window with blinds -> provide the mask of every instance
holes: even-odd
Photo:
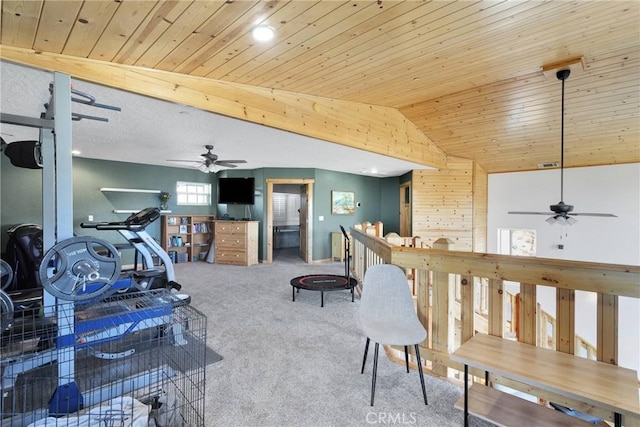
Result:
[[[278,193],[273,192],[273,225],[276,226],[295,225],[299,225],[300,194]]]

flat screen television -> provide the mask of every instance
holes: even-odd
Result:
[[[218,179],[218,203],[223,204],[235,204],[254,205],[254,196],[255,190],[254,186],[255,182],[253,177],[242,178],[230,177]]]

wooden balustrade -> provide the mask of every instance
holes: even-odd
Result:
[[[557,319],[551,314],[542,309],[538,303],[538,333],[537,346],[550,349],[557,350],[557,341],[555,338],[558,330],[557,325]],[[584,338],[576,334],[575,337],[575,351],[568,352],[588,359],[597,360],[597,351],[595,346]]]
[[[422,345],[420,351],[426,366],[434,375],[451,376],[452,370],[460,371],[463,367],[450,359],[448,355],[480,329],[491,335],[509,338],[516,329],[515,340],[536,345],[538,340],[536,285],[556,287],[556,311],[553,333],[556,350],[579,355],[586,351],[590,357],[594,351],[593,347],[576,336],[574,321],[576,289],[597,293],[597,360],[617,365],[618,320],[618,296],[640,298],[640,267],[634,266],[467,252],[451,250],[452,242],[444,238],[435,242],[432,249],[422,248],[420,244],[409,244],[410,239],[393,237],[390,241],[402,244],[397,246],[380,237],[352,228],[353,273],[361,281],[369,266],[382,263],[390,263],[411,271],[416,288],[415,296],[418,316],[429,332],[428,338]],[[584,404],[527,387],[507,379],[491,376],[492,381],[610,420],[611,414]],[[520,283],[520,294],[515,298],[504,291],[504,281]],[[482,321],[478,317],[478,309],[482,314]],[[638,325],[624,325],[632,328]]]

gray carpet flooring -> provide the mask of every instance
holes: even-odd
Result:
[[[222,360],[206,367],[206,426],[365,426],[375,424],[404,424],[426,426],[462,426],[463,414],[452,406],[462,393],[461,388],[447,381],[425,375],[429,405],[424,405],[417,371],[406,372],[402,366],[388,360],[381,350],[374,407],[369,406],[372,366],[373,344],[364,375],[360,374],[365,338],[359,328],[357,317],[358,296],[352,304],[350,292],[346,291],[325,293],[325,307],[320,308],[320,293],[301,290],[293,303],[290,279],[301,275],[319,273],[344,274],[344,264],[338,262],[307,264],[287,252],[275,254],[273,263],[242,267],[210,264],[203,262],[176,265],[177,280],[192,297],[192,305],[208,317],[207,345],[222,356]],[[472,426],[489,426],[484,421],[472,419]]]

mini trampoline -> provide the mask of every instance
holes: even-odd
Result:
[[[348,235],[341,225],[340,228],[345,238],[345,275],[325,274],[318,274],[301,276],[291,279],[290,283],[292,287],[292,301],[295,302],[295,294],[301,289],[317,291],[321,291],[321,307],[324,307],[324,292],[328,291],[351,290],[352,302],[354,301],[354,289],[358,283],[357,279],[350,277],[349,263],[350,253],[350,247]]]
[[[321,307],[324,307],[324,291],[334,291],[350,289],[353,303],[354,299],[354,288],[358,283],[356,279],[351,277],[346,277],[341,275],[321,274],[316,275],[308,275],[297,277],[291,280],[292,291],[292,301],[295,301],[296,288],[299,292],[300,289],[319,291],[321,292]]]

